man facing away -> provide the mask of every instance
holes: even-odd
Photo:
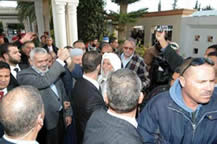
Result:
[[[96,110],[100,108],[105,108],[105,104],[103,98],[101,94],[99,85],[97,81],[99,71],[100,71],[101,56],[102,55],[95,51],[91,51],[85,53],[82,58],[82,62],[84,74],[82,78],[76,81],[75,86],[72,93],[74,112],[73,110],[75,117],[76,127],[78,139],[78,144],[82,143],[84,132],[86,125],[86,124],[92,113]]]
[[[21,86],[14,89],[7,94],[0,102],[0,121],[4,127],[5,132],[4,137],[0,139],[0,143],[3,144],[37,144],[36,139],[38,133],[42,127],[43,126],[44,112],[44,108],[42,99],[40,95],[39,91],[31,86]]]
[[[215,80],[215,71],[213,66],[214,64],[210,59],[204,58],[192,58],[185,61],[181,66],[185,65],[185,68],[182,68],[181,76],[177,79],[171,88],[166,92],[161,93],[151,99],[141,113],[138,118],[138,131],[142,135],[144,143],[160,143],[183,144],[210,144],[217,143],[217,106],[217,94],[214,90]]]
[[[140,136],[136,131],[137,125],[136,118],[136,112],[138,104],[142,102],[143,98],[143,94],[141,93],[142,85],[140,80],[136,73],[130,70],[126,69],[121,69],[112,73],[107,80],[107,94],[105,100],[108,106],[108,110],[100,109],[94,112],[88,122],[85,131],[84,140],[84,144],[139,144],[143,144],[142,140]]]

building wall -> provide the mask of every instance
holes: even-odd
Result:
[[[217,16],[201,16],[199,17],[183,17],[181,24],[180,42],[181,52],[185,57],[191,56],[196,57],[203,56],[208,46],[212,45],[217,43],[217,20],[216,22]],[[212,36],[213,37],[213,41],[211,42],[208,41],[208,36]],[[199,40],[197,41],[195,40],[195,36],[200,36]],[[194,49],[198,49],[198,53],[196,54]]]
[[[143,17],[138,19],[136,23],[133,24],[134,26],[141,25],[144,27],[145,34],[144,43],[145,41],[145,46],[151,46],[151,41],[153,28],[157,25],[172,25],[173,27],[172,37],[172,41],[177,41],[175,42],[179,43],[180,39],[181,16],[179,15],[176,15],[172,16],[166,16],[148,17]],[[128,37],[129,35],[131,33],[128,33]]]

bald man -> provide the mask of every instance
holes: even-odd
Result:
[[[3,138],[0,139],[0,144],[25,144],[38,144],[38,142],[36,142],[36,138],[38,133],[42,127],[43,126],[44,114],[44,108],[42,99],[40,95],[39,91],[31,86],[21,86],[14,89],[7,94],[0,102],[0,121],[2,124],[4,128],[5,133],[3,137]]]

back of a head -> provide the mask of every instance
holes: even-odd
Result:
[[[31,86],[20,86],[10,91],[0,102],[0,121],[3,126],[5,131],[8,136],[15,137],[23,136],[35,127],[38,116],[44,112],[43,106],[43,102],[39,92],[37,89]]]
[[[138,101],[142,87],[141,81],[135,72],[132,71],[127,69],[120,69],[116,71],[111,73],[107,80],[107,88],[108,104],[110,108],[119,113],[125,113],[133,111],[137,106],[138,105]]]
[[[85,73],[94,72],[96,69],[98,65],[100,65],[102,57],[101,54],[100,54],[96,51],[92,51],[88,52],[84,53],[84,54],[82,58],[82,63],[83,69]]]

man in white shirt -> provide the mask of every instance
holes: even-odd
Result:
[[[38,133],[42,127],[43,126],[44,112],[44,107],[42,99],[40,95],[39,91],[31,86],[20,86],[10,91],[0,102],[0,121],[4,127],[5,134],[4,134],[3,138],[0,139],[0,143],[3,144],[38,144],[38,142],[36,142],[36,138]]]
[[[84,144],[102,144],[100,143],[107,144],[122,144],[126,143],[131,144],[143,144],[142,140],[140,136],[136,131],[137,123],[135,118],[138,104],[142,102],[143,98],[143,94],[141,92],[142,86],[141,81],[134,71],[126,69],[122,69],[112,72],[107,80],[107,94],[105,97],[105,101],[108,106],[108,110],[101,109],[94,112],[90,118],[87,124],[85,131],[84,140]]]

